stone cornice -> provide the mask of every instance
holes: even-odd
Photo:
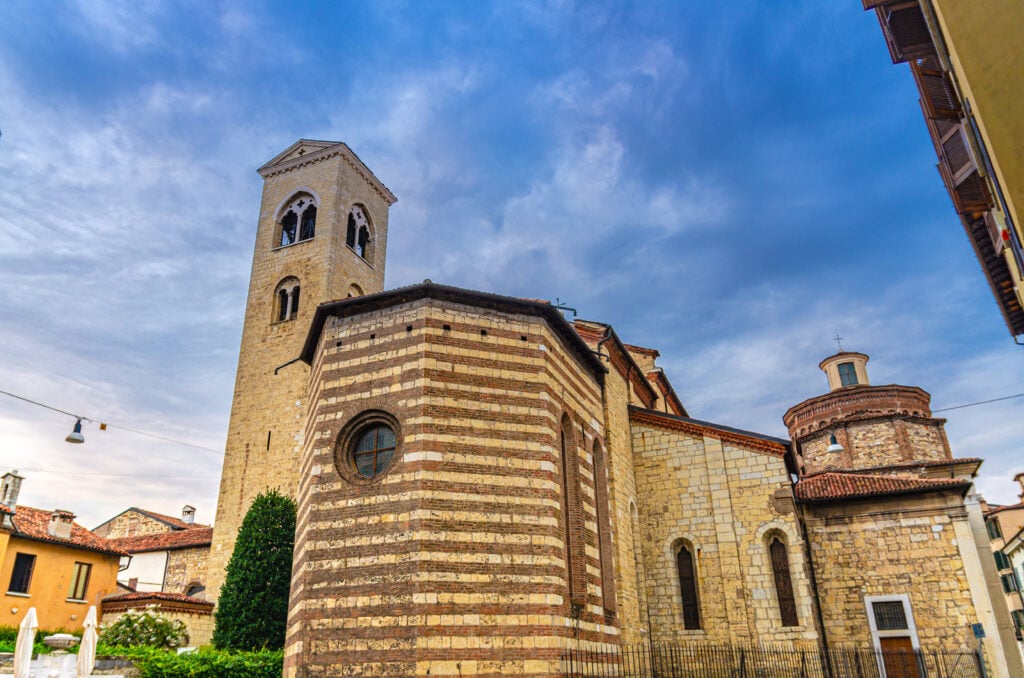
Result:
[[[325,147],[321,144],[332,142],[313,142],[309,140],[300,140],[256,171],[265,179],[294,169],[325,160],[340,155],[352,169],[356,171],[374,190],[378,195],[390,205],[395,203],[397,199],[391,191],[380,181],[348,146],[341,141]],[[286,157],[296,148],[304,144],[322,146],[317,150],[313,150],[300,156],[287,160],[276,162],[277,158]]]
[[[890,419],[898,417],[909,417],[941,423],[945,420],[931,418],[930,395],[918,387],[895,385],[871,386],[864,385],[848,387],[806,400],[790,408],[782,418],[793,438],[804,437],[816,431],[854,421],[862,422],[874,419]]]

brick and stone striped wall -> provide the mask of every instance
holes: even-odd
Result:
[[[604,608],[592,453],[594,440],[604,438],[599,377],[552,329],[547,318],[426,298],[355,315],[327,319],[313,364],[285,666],[285,675],[552,675],[559,672],[562,651],[570,643],[618,643],[617,618]],[[369,482],[353,481],[346,454],[335,446],[351,418],[369,410],[382,410],[397,419],[401,445],[386,474]],[[570,422],[570,468],[580,484],[565,502],[562,495],[560,428],[564,417]],[[578,605],[571,602],[567,554],[573,562]]]

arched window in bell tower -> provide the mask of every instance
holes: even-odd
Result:
[[[293,277],[288,277],[283,280],[277,285],[274,297],[275,303],[274,322],[280,322],[294,319],[297,315],[299,309],[300,289],[299,279]]]
[[[372,262],[373,258],[371,248],[372,239],[371,232],[371,225],[365,208],[360,205],[354,205],[350,211],[348,216],[346,234],[346,244],[351,248],[362,258]]]
[[[279,209],[279,237],[276,242],[276,246],[282,247],[312,239],[315,235],[315,228],[317,212],[317,198],[305,192],[298,192],[288,202]]]

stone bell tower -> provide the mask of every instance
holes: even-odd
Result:
[[[397,199],[344,143],[300,139],[258,170],[264,182],[231,414],[222,472],[207,585],[211,600],[218,597],[240,524],[254,497],[271,488],[294,497],[298,487],[298,461],[303,442],[309,365],[298,361],[315,307],[324,302],[383,291],[389,208]]]

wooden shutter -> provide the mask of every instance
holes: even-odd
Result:
[[[949,75],[938,66],[937,59],[929,58],[912,59],[910,66],[919,90],[922,105],[926,117],[932,119],[958,119],[961,113],[961,109],[958,98],[953,88]]]
[[[918,0],[910,0],[876,5],[875,9],[894,63],[901,63],[910,59],[931,54],[935,52],[929,29]]]
[[[939,171],[953,199],[957,211],[962,214],[986,211],[993,205],[986,181],[980,174],[964,124],[956,124],[949,127],[948,131],[937,141],[940,154]]]

